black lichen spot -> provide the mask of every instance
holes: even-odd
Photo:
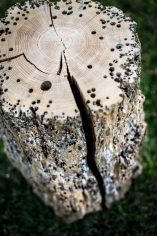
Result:
[[[113,80],[116,82],[120,82],[120,79],[116,78]]]
[[[63,11],[62,14],[65,15],[67,14],[67,11]]]
[[[124,95],[123,94],[119,94],[120,97],[124,97]]]
[[[9,48],[9,51],[13,51],[13,48]]]
[[[82,150],[82,148],[79,144],[78,146],[78,150]]]
[[[94,93],[91,93],[90,95],[93,99],[96,95]]]
[[[14,22],[13,25],[17,25],[17,22]]]
[[[106,79],[107,77],[105,74],[104,78]]]
[[[117,49],[121,49],[123,46],[123,44],[117,44],[116,47]]]
[[[106,21],[102,19],[100,19],[101,23],[104,24],[106,23]]]
[[[99,99],[96,100],[96,105],[99,106],[102,104],[100,102],[102,101]]]
[[[122,75],[120,74],[122,73],[118,72],[115,74],[119,77]]]
[[[112,73],[114,71],[114,67],[110,67],[109,69]]]
[[[69,15],[73,14],[73,11],[71,11],[66,14]]]
[[[96,31],[92,31],[91,34],[96,34]]]
[[[105,39],[101,36],[101,37],[98,38],[101,40]]]
[[[82,17],[84,15],[80,14],[79,17]]]
[[[57,10],[60,10],[60,7],[58,6],[53,7]]]
[[[119,61],[115,59],[115,60],[112,61],[115,63],[117,63]]]
[[[49,81],[46,81],[42,83],[40,88],[42,89],[40,90],[46,91],[50,89],[52,85],[53,84]]]
[[[86,66],[90,69],[92,68],[92,65],[90,65]]]
[[[114,22],[109,23],[113,26],[117,23]]]
[[[4,66],[2,65],[0,65],[0,70],[4,69]]]
[[[58,17],[56,16],[51,17],[54,19],[55,19]]]
[[[114,51],[114,49],[112,47],[110,51]]]
[[[32,87],[30,90],[29,88],[29,93],[32,93],[33,91]]]
[[[107,26],[102,26],[102,29],[105,29],[106,27]]]
[[[17,79],[17,82],[20,82],[20,79]]]
[[[5,38],[2,38],[1,41],[4,42],[5,40]]]
[[[120,28],[121,26],[121,24],[117,24],[117,27]]]

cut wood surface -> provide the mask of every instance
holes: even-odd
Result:
[[[141,171],[139,151],[144,137],[146,125],[144,121],[143,105],[144,97],[139,89],[140,79],[140,44],[136,32],[136,23],[124,15],[122,11],[114,7],[103,7],[100,3],[91,1],[79,2],[73,0],[64,2],[34,1],[25,2],[24,6],[17,4],[9,9],[0,24],[0,98],[1,128],[6,151],[11,162],[18,168],[33,187],[35,193],[41,197],[48,205],[53,206],[57,214],[61,216],[68,223],[83,217],[86,213],[108,208],[113,202],[122,198],[130,186],[132,178],[136,177]]]

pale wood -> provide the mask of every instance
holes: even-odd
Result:
[[[130,186],[132,178],[136,177],[141,171],[139,151],[141,147],[146,127],[143,110],[144,97],[139,89],[140,77],[140,44],[135,29],[137,24],[124,15],[122,11],[114,7],[104,7],[99,3],[90,1],[82,3],[74,1],[52,3],[44,1],[34,1],[26,2],[24,6],[14,6],[7,11],[7,15],[0,24],[3,29],[0,34],[0,69],[1,82],[0,87],[1,93],[0,101],[2,133],[6,151],[14,166],[18,168],[33,187],[35,193],[41,197],[47,204],[53,206],[57,214],[63,217],[66,222],[70,223],[90,212],[101,210],[103,198],[106,207],[110,207],[113,202],[122,198]],[[99,182],[91,167],[94,161],[88,159],[89,151],[88,142],[94,143],[96,150],[94,156],[96,165],[94,169],[98,168],[103,184]],[[94,138],[90,140],[89,131]],[[90,130],[90,121],[93,128]]]

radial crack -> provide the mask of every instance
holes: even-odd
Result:
[[[23,54],[23,53],[16,56],[7,58],[0,60],[0,63],[4,62],[15,59],[23,55]]]
[[[58,34],[54,25],[52,12],[51,7],[52,6],[49,6],[50,10],[50,15],[52,23],[52,25],[56,34],[61,41],[65,49],[66,49],[66,47],[63,41],[62,42],[62,38],[60,38],[60,36]]]
[[[41,70],[31,62],[27,59],[26,55],[24,53],[22,54],[27,61],[28,62],[34,66],[37,70],[45,74],[50,74],[48,73],[47,73]]]
[[[33,65],[36,69],[43,73],[47,74],[49,74],[41,70],[36,66],[28,60],[24,53],[21,54],[20,54],[16,56],[5,59],[1,60],[0,59],[0,63],[7,62],[5,61],[13,60],[21,56],[25,56],[23,57],[27,60],[26,61]]]
[[[96,17],[99,15],[96,15],[93,17],[87,22],[82,26],[85,26],[86,25]]]
[[[84,98],[82,93],[76,80],[72,75],[71,77],[69,70],[65,54],[65,52],[64,51],[64,56],[67,67],[67,73],[68,77],[67,77],[73,94],[78,108],[79,109],[82,121],[83,128],[85,135],[86,142],[87,148],[87,164],[95,177],[98,183],[98,184],[102,198],[102,202],[101,204],[102,208],[106,210],[105,201],[105,190],[102,176],[101,175],[96,164],[95,158],[96,146],[96,139],[94,130],[94,126],[90,109],[87,105]]]
[[[62,60],[62,52],[61,55],[59,68],[57,74],[58,75],[60,75],[62,70],[62,63],[63,65]]]

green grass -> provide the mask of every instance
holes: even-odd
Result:
[[[107,236],[111,235],[120,236],[157,236],[157,154],[156,150],[157,142],[157,58],[157,20],[156,16],[157,8],[156,0],[143,1],[141,0],[108,0],[100,1],[108,6],[111,5],[118,7],[131,16],[134,21],[138,24],[137,30],[142,46],[142,61],[141,88],[146,98],[144,105],[146,116],[146,121],[148,124],[148,133],[146,142],[142,152],[143,167],[144,167],[142,175],[134,181],[132,187],[124,199],[118,203],[114,204],[112,208],[107,213],[99,212],[88,215],[82,220],[76,222],[70,225],[66,225],[60,218],[56,216],[52,209],[46,206],[33,194],[31,189],[18,171],[11,166],[3,149],[2,142],[0,145],[0,235],[33,236],[39,235],[44,236],[100,236]],[[0,17],[3,17],[5,10],[16,2],[15,0],[1,0],[0,5]]]

